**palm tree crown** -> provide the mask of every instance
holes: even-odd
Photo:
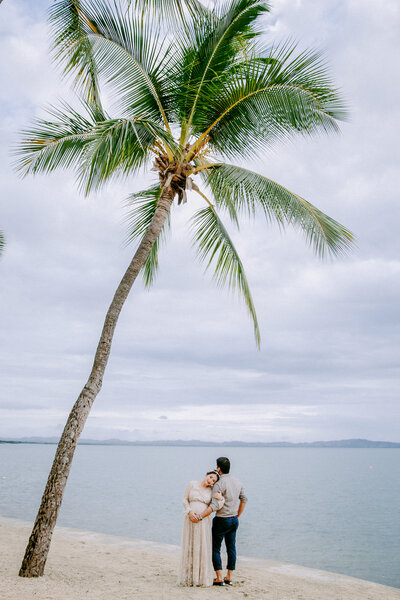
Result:
[[[162,191],[169,190],[180,204],[187,202],[187,191],[194,191],[204,199],[205,205],[192,217],[193,238],[201,258],[214,266],[216,281],[240,288],[253,321],[257,344],[260,338],[256,314],[243,266],[220,216],[223,211],[237,226],[242,213],[254,214],[260,212],[270,221],[301,228],[318,254],[344,252],[351,245],[352,235],[348,230],[299,196],[264,176],[225,161],[260,155],[275,141],[295,135],[338,130],[337,122],[345,117],[343,102],[331,82],[319,52],[297,53],[293,43],[273,48],[265,48],[260,37],[262,19],[270,6],[265,0],[223,0],[210,11],[194,0],[114,0],[59,0],[50,8],[56,58],[63,62],[66,74],[73,73],[81,101],[79,111],[64,103],[50,111],[49,120],[38,120],[32,128],[24,133],[18,165],[23,174],[52,171],[59,167],[75,169],[81,187],[88,193],[114,177],[131,175],[152,162],[159,179],[147,189],[131,195],[130,236],[132,240],[142,239],[154,216]],[[151,284],[158,265],[157,255],[160,237],[170,222],[167,218],[159,237],[154,244],[142,268],[146,284]],[[108,112],[103,108],[101,91],[114,101]]]

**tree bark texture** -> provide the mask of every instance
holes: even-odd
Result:
[[[23,577],[37,577],[43,575],[52,536],[61,504],[75,449],[80,435],[83,429],[93,403],[101,388],[104,372],[109,358],[112,340],[117,321],[123,305],[161,230],[170,210],[175,193],[171,188],[167,188],[162,193],[152,220],[131,262],[116,291],[106,316],[101,336],[97,348],[91,373],[87,381],[72,409],[59,442],[54,460],[42,498],[41,503],[25,553],[19,575]]]

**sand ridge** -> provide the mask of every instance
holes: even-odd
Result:
[[[175,546],[57,527],[54,534],[44,577],[32,579],[21,578],[17,575],[32,524],[12,519],[0,518],[0,600],[149,600],[216,600],[222,599],[273,600],[400,600],[400,590],[349,577],[289,564],[239,557],[234,587],[215,588],[183,588],[176,585],[176,578],[179,548]]]

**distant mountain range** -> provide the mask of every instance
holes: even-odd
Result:
[[[195,440],[128,441],[117,439],[97,440],[85,439],[81,439],[78,443],[82,445],[132,446],[180,446],[185,447],[189,446],[200,447],[259,447],[280,448],[284,447],[291,448],[400,448],[400,443],[384,441],[374,441],[363,439],[356,439],[325,441],[307,442],[294,443],[288,442],[243,442],[239,441],[219,442],[214,442]],[[26,438],[0,440],[0,443],[23,444],[58,444],[59,439],[55,437],[24,437]]]

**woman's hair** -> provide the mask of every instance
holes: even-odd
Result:
[[[213,474],[217,476],[217,482],[220,478],[220,476],[218,472],[219,471],[213,470],[208,472],[207,471],[206,475],[210,475]]]

